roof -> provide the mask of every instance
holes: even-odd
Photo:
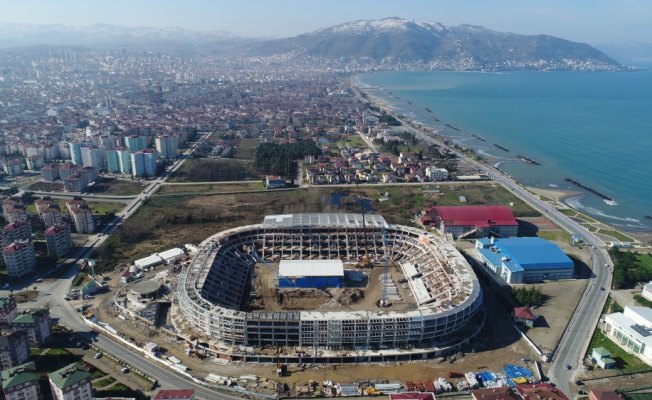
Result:
[[[163,262],[163,259],[158,255],[154,254],[147,257],[140,259],[134,261],[134,263],[137,267],[142,268],[159,264]]]
[[[36,324],[44,315],[49,314],[49,310],[42,308],[44,309],[34,309],[26,310],[21,313],[12,320],[11,323],[20,324]]]
[[[158,253],[158,256],[165,260],[185,255],[185,252],[180,248],[173,248],[168,250]]]
[[[281,260],[279,264],[279,277],[305,277],[328,276],[334,276],[343,277],[343,262],[340,260]]]
[[[606,348],[602,347],[597,347],[592,349],[592,352],[596,353],[602,357],[608,357],[611,355],[609,351]]]
[[[4,253],[10,254],[13,253],[17,252],[28,246],[29,245],[27,244],[32,242],[22,241],[19,241],[12,243],[4,248]]]
[[[515,307],[514,310],[514,317],[528,320],[535,321],[537,318],[529,307]]]
[[[63,224],[56,224],[46,229],[46,230],[44,234],[47,236],[52,236],[67,230],[67,225]]]
[[[486,400],[518,400],[518,397],[511,388],[507,387],[499,387],[497,388],[489,388],[477,389],[472,391],[472,395],[474,399],[479,400],[483,399]]]
[[[331,227],[362,228],[364,224],[369,228],[387,228],[388,225],[382,216],[375,214],[364,214],[334,213],[306,213],[304,214],[296,214],[270,215],[266,216],[263,222],[263,228],[273,228],[314,227]]]
[[[84,369],[80,363],[74,363],[69,365],[58,370],[48,374],[50,381],[55,385],[62,390],[82,381],[88,378],[92,375],[85,369]]]
[[[4,390],[32,381],[38,381],[38,374],[34,362],[27,362],[29,363],[22,364],[12,368],[6,369],[2,371],[2,387]]]
[[[173,389],[175,390],[170,389],[166,390],[162,389],[154,396],[153,400],[182,400],[193,399],[195,391],[192,389]]]
[[[620,394],[616,393],[614,388],[596,388],[590,388],[590,394],[592,394],[596,400],[621,400],[624,398]]]
[[[530,270],[543,269],[570,269],[574,268],[574,263],[560,248],[553,243],[537,237],[517,237],[513,238],[506,238],[494,239],[493,246],[489,238],[477,239],[485,248],[479,250],[492,264],[497,265],[503,264],[512,271],[520,269]],[[503,259],[507,256],[507,260]]]
[[[131,292],[138,295],[147,295],[155,293],[161,288],[161,283],[155,280],[146,280],[136,284],[131,288]]]
[[[26,333],[22,330],[11,330],[9,331],[3,331],[0,335],[0,348],[14,347],[19,338],[23,337]]]
[[[537,400],[541,399],[554,400],[569,400],[568,398],[561,390],[546,383],[540,383],[538,384],[529,384],[517,385],[516,389],[523,399],[524,400]]]
[[[0,297],[0,309],[2,309],[6,308],[12,304],[15,309],[16,305],[15,298],[13,297]]]
[[[405,392],[403,393],[390,393],[390,400],[435,400],[434,394],[430,392]]]
[[[474,226],[479,227],[502,226],[518,226],[518,224],[509,208],[505,206],[435,206],[430,209],[430,212],[437,216],[447,226]]]

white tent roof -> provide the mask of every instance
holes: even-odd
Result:
[[[340,260],[281,260],[279,266],[279,277],[303,277],[326,276],[336,276],[343,277],[343,262]]]

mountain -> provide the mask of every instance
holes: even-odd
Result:
[[[231,51],[236,47],[251,41],[224,31],[203,32],[177,28],[126,27],[107,24],[98,24],[83,26],[55,24],[41,25],[10,23],[0,23],[0,48],[10,48],[39,45],[66,46],[86,46],[92,48],[113,48],[122,47],[138,51],[158,51],[180,55],[189,55],[206,52],[217,53]]]
[[[263,55],[292,54],[297,57],[309,56],[327,58],[368,58],[376,60],[393,60],[401,62],[425,64],[436,69],[460,69],[464,70],[497,69],[598,69],[617,70],[623,68],[619,63],[588,44],[578,43],[546,35],[529,36],[493,31],[480,26],[466,25],[447,27],[440,23],[408,20],[397,18],[387,18],[379,20],[361,20],[338,25],[293,37],[262,42],[250,48],[250,55]]]

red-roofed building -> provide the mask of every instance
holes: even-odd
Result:
[[[17,241],[3,248],[3,255],[9,276],[12,278],[18,278],[31,273],[36,265],[36,258],[34,246],[31,241]]]
[[[171,390],[166,390],[162,389],[155,395],[154,400],[195,400],[195,392],[193,389]]]
[[[519,398],[516,394],[511,388],[507,387],[499,387],[497,388],[489,388],[477,389],[472,391],[472,396],[474,400],[519,400]]]
[[[69,226],[65,224],[56,224],[45,230],[45,235],[48,251],[48,255],[59,258],[67,254],[72,247],[72,243],[71,232]]]
[[[591,388],[589,392],[589,400],[624,400],[624,397],[618,393],[612,388]]]
[[[435,395],[431,392],[405,392],[403,393],[394,393],[390,394],[390,400],[435,400]]]
[[[491,234],[502,237],[507,237],[516,236],[518,231],[518,223],[514,217],[509,207],[503,206],[435,206],[426,210],[421,219],[421,223],[434,225],[442,234],[450,234],[457,238],[467,237],[474,235],[478,237],[485,237]]]
[[[521,323],[530,328],[532,328],[537,318],[536,316],[529,307],[515,307],[513,311],[514,317],[514,321],[517,323]]]
[[[551,400],[569,400],[567,396],[565,396],[563,392],[557,388],[552,386],[547,383],[541,383],[537,384],[529,384],[517,385],[516,389],[519,394],[523,400],[538,400],[542,399]]]

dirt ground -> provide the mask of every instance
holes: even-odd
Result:
[[[540,288],[547,299],[543,305],[533,311],[539,318],[535,327],[527,330],[527,335],[543,352],[553,351],[577,305],[587,283],[583,278],[577,280],[558,282],[553,282],[531,285],[523,285],[527,287],[534,286]]]
[[[250,309],[262,309],[271,311],[294,310],[345,310],[350,311],[371,310],[377,308],[377,304],[383,293],[383,286],[379,283],[384,271],[384,265],[374,265],[370,268],[366,268],[362,270],[368,277],[366,286],[362,287],[347,286],[340,288],[314,289],[278,289],[278,264],[257,264],[254,271],[255,279],[254,287],[257,296],[250,301]],[[405,311],[415,309],[416,305],[407,285],[397,283],[405,277],[398,268],[392,265],[388,270],[401,297],[402,301],[393,303],[391,309],[395,311]],[[277,300],[279,294],[284,299],[281,305]],[[351,267],[345,269],[356,269]]]

